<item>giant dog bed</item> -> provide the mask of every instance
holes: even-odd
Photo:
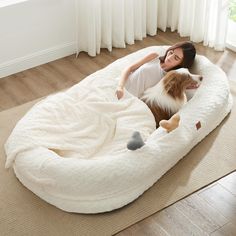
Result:
[[[169,134],[160,128],[155,131],[155,120],[147,106],[141,101],[127,92],[123,99],[117,100],[115,93],[117,78],[124,67],[148,53],[154,51],[162,55],[167,47],[147,47],[114,62],[105,68],[89,76],[81,82],[64,92],[49,96],[38,103],[19,121],[6,143],[5,148],[7,156],[6,167],[13,166],[17,178],[28,188],[44,200],[66,211],[85,213],[95,213],[109,211],[122,207],[135,199],[156,182],[161,176],[178,162],[183,157],[200,141],[219,124],[232,108],[232,98],[229,91],[229,86],[225,73],[206,58],[199,55],[196,58],[192,72],[201,74],[204,78],[200,87],[189,101],[179,112],[181,119],[180,126]],[[139,131],[146,142],[145,146],[135,151],[131,151],[126,148],[127,142],[134,131]]]

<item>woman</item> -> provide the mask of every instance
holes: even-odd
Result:
[[[116,92],[118,99],[122,98],[124,94],[124,87],[132,94],[140,98],[145,90],[153,86],[160,81],[163,76],[170,70],[179,68],[183,67],[186,68],[190,68],[193,63],[196,54],[196,50],[194,46],[191,42],[179,42],[168,48],[164,56],[160,57],[157,53],[151,53],[135,63],[126,68],[122,73]],[[193,87],[190,88],[193,89]]]

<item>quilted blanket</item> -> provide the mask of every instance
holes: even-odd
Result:
[[[43,147],[53,151],[61,157],[68,158],[92,159],[101,158],[104,154],[115,156],[118,152],[119,154],[127,152],[126,143],[135,130],[139,130],[144,138],[148,137],[155,129],[155,121],[150,111],[143,102],[127,92],[123,99],[118,100],[115,93],[117,83],[117,79],[99,79],[95,78],[86,83],[81,83],[64,92],[59,93],[48,97],[40,102],[31,109],[17,125],[8,140],[5,146],[8,157],[6,167],[9,167],[19,153],[39,147]],[[39,157],[36,154],[34,158]],[[50,153],[48,157],[50,160]]]

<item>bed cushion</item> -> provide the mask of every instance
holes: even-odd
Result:
[[[46,201],[65,211],[84,213],[95,213],[109,211],[119,208],[131,202],[154,184],[159,178],[182,158],[199,142],[220,123],[232,108],[232,100],[226,75],[221,69],[209,61],[206,57],[197,55],[192,69],[193,73],[201,74],[204,78],[202,83],[193,96],[189,93],[189,101],[179,112],[181,119],[180,126],[174,131],[167,133],[161,128],[155,129],[155,120],[151,112],[143,102],[126,91],[124,99],[118,100],[115,95],[117,80],[122,70],[129,64],[150,52],[156,52],[160,55],[164,53],[166,46],[156,46],[143,49],[117,60],[103,69],[98,71],[64,92],[49,96],[38,103],[18,122],[5,145],[5,150],[7,155],[6,168],[13,166],[17,178],[30,190]],[[126,144],[134,131],[140,132],[145,142],[143,147],[134,151],[128,150]]]

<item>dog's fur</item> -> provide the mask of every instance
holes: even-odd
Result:
[[[156,126],[159,127],[159,122],[164,119],[167,120],[174,114],[179,111],[180,108],[187,102],[187,98],[185,92],[186,88],[190,86],[199,86],[201,79],[202,81],[202,76],[198,75],[191,74],[188,69],[182,68],[175,70],[169,71],[161,80],[158,84],[146,90],[141,98],[141,100],[145,102],[148,106],[152,112],[155,118]]]

